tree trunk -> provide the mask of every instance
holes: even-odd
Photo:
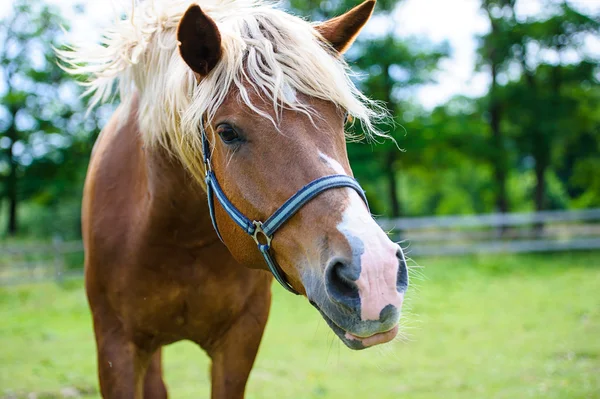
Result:
[[[536,178],[535,199],[536,210],[541,211],[547,209],[546,198],[546,187],[545,176],[546,172],[550,166],[551,160],[550,156],[552,145],[550,139],[554,141],[559,134],[557,130],[559,121],[561,116],[561,107],[560,94],[562,82],[561,75],[561,62],[552,68],[551,82],[552,82],[552,95],[548,114],[557,119],[552,128],[544,134],[539,129],[535,132],[533,137],[538,139],[534,144],[534,148],[538,150],[533,152],[536,160],[535,174]],[[560,57],[562,46],[557,46],[555,49]]]
[[[501,130],[502,106],[498,93],[498,85],[497,81],[498,71],[502,61],[498,59],[499,57],[496,47],[492,45],[495,41],[491,41],[487,48],[486,54],[488,63],[490,67],[491,79],[491,84],[489,92],[489,124],[492,135],[491,143],[494,150],[494,153],[491,159],[493,172],[493,176],[495,181],[495,207],[497,212],[504,213],[508,212],[509,206],[507,192],[507,170],[508,166],[507,153],[505,146],[503,134]],[[483,5],[491,25],[491,35],[495,40],[501,33],[497,21],[492,15],[490,2],[485,1]],[[508,226],[499,226],[497,230],[498,237],[501,237],[507,233]]]
[[[548,164],[547,154],[551,146],[548,142],[549,138],[540,129],[537,123],[534,123],[528,127],[530,136],[532,140],[532,155],[535,160],[535,167],[536,183],[534,199],[537,212],[543,210],[545,205],[545,174]],[[530,70],[527,64],[527,51],[524,43],[519,43],[520,51],[518,59],[523,71],[529,89],[533,94],[537,93],[537,83],[535,79],[534,72]],[[510,6],[513,24],[518,25],[515,9],[515,3],[511,1]],[[532,104],[534,114],[539,113],[535,104]]]
[[[400,203],[398,193],[398,187],[396,178],[396,174],[394,168],[394,164],[396,159],[396,155],[393,149],[387,154],[386,165],[386,177],[388,185],[389,199],[391,206],[391,217],[397,218],[401,216]]]
[[[492,86],[490,92],[490,127],[492,132],[493,142],[496,153],[493,166],[494,170],[494,176],[496,183],[496,207],[499,212],[504,213],[508,212],[508,202],[506,185],[507,175],[506,171],[507,165],[506,159],[507,155],[504,146],[504,141],[502,132],[500,127],[501,119],[501,107],[497,95],[497,63],[491,59]]]
[[[9,167],[9,174],[7,180],[8,219],[7,230],[8,236],[14,236],[18,233],[17,210],[18,205],[17,186],[17,169],[18,167],[17,162],[14,156],[13,149],[14,145],[17,140],[17,133],[15,124],[16,112],[11,112],[11,124],[7,130],[7,137],[12,141],[7,151]]]
[[[536,183],[534,197],[535,207],[537,212],[543,211],[546,207],[545,202],[545,194],[546,190],[545,173],[547,167],[544,163],[540,165],[536,164],[535,171]],[[534,236],[537,238],[541,238],[544,232],[544,228],[545,226],[543,222],[539,222],[533,226]]]
[[[547,166],[543,164],[538,166],[536,163],[535,172],[536,182],[534,199],[535,203],[536,211],[541,211],[545,209],[545,193],[546,189],[545,178],[545,174]]]
[[[395,146],[391,148],[386,157],[385,162],[386,177],[388,182],[389,199],[391,206],[391,216],[398,219],[401,215],[400,199],[398,195],[398,188],[394,166],[397,156],[398,151]],[[391,66],[385,62],[382,66],[382,71],[385,84],[385,99],[386,106],[392,116],[394,113],[394,102],[392,97],[392,93],[394,85],[394,81],[390,75],[389,70]]]

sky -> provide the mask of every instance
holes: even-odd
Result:
[[[480,0],[403,0],[393,14],[392,26],[381,24],[381,21],[373,20],[366,27],[367,31],[375,34],[382,29],[393,29],[399,37],[427,39],[435,43],[448,41],[451,47],[452,55],[440,65],[441,70],[435,77],[437,82],[420,87],[414,94],[416,100],[428,110],[443,103],[456,94],[478,96],[485,94],[489,85],[489,79],[485,73],[478,73],[474,71],[476,60],[476,36],[483,34],[489,30],[489,24],[479,8]],[[116,6],[130,6],[132,0],[104,0],[100,1],[64,0],[47,0],[51,3],[59,5],[67,17],[73,21],[73,30],[79,35],[97,35],[102,27],[110,23]],[[517,11],[520,17],[534,16],[544,12],[544,0],[518,0]],[[569,4],[588,13],[600,13],[600,0],[569,0]],[[75,18],[71,7],[78,2],[86,4],[86,16]],[[589,38],[587,45],[590,52],[600,55],[600,38]],[[1,0],[0,5],[0,17],[4,16],[11,8],[12,0]]]
[[[423,106],[428,109],[443,103],[454,95],[459,94],[471,96],[480,96],[486,93],[489,85],[489,81],[486,75],[473,73],[476,60],[476,36],[484,34],[489,30],[489,24],[479,9],[480,0],[407,0],[397,8],[394,14],[395,32],[401,37],[409,37],[426,38],[435,43],[449,41],[451,48],[451,57],[443,61],[440,66],[441,71],[436,76],[437,83],[429,84],[418,89],[415,96]]]

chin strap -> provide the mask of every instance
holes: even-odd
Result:
[[[270,253],[272,239],[275,232],[308,202],[323,192],[330,189],[345,187],[354,189],[368,206],[367,200],[364,191],[354,178],[344,175],[332,175],[319,178],[307,184],[292,196],[264,222],[249,219],[236,208],[229,200],[220,186],[212,169],[210,159],[210,146],[203,126],[201,130],[203,145],[203,154],[206,171],[206,181],[209,211],[213,226],[219,238],[223,241],[216,222],[214,202],[215,197],[232,220],[253,238],[269,269],[278,282],[289,291],[295,294],[299,294],[290,284],[285,277],[282,270]]]

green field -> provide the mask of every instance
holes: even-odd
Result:
[[[519,398],[600,398],[600,252],[539,255],[426,258],[418,260],[423,267],[413,269],[403,337],[393,344],[359,352],[346,349],[306,301],[288,294],[274,284],[274,302],[270,321],[247,391],[248,398]],[[61,389],[76,388],[88,398],[98,397],[95,369],[95,352],[90,319],[80,279],[61,286],[47,284],[0,288],[0,398],[27,397],[33,391],[39,398],[61,398]],[[166,377],[172,398],[209,398],[208,360],[200,349],[188,342],[172,345],[165,350]]]

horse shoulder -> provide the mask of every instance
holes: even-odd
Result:
[[[102,268],[101,273],[106,275],[111,273],[110,269],[126,267],[126,263],[130,262],[131,252],[126,249],[132,246],[131,240],[135,238],[131,231],[143,217],[140,213],[145,200],[145,170],[142,166],[143,154],[141,140],[136,128],[137,123],[132,114],[124,118],[123,113],[127,108],[120,106],[100,135],[94,147],[88,169],[84,190],[82,210],[82,230],[86,255],[86,274],[99,274],[97,268]]]

